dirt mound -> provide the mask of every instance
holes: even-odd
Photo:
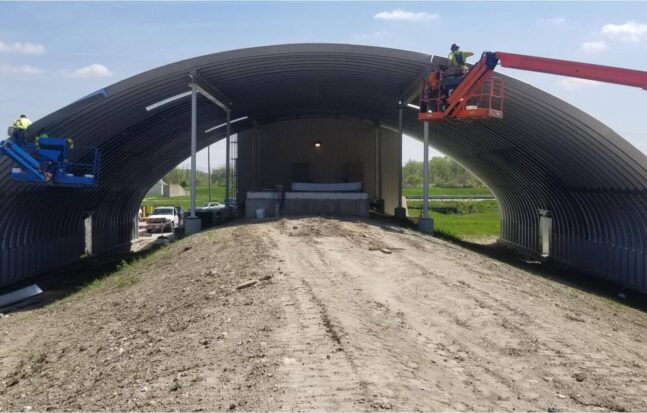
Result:
[[[204,232],[174,243],[67,298],[40,309],[18,313],[0,319],[0,409],[7,410],[547,410],[647,410],[647,316],[641,312],[534,275],[439,240],[369,220],[342,220],[313,217],[243,224]]]

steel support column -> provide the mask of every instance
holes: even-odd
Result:
[[[201,229],[201,219],[196,216],[196,164],[197,142],[197,96],[199,89],[197,85],[192,81],[191,86],[192,95],[191,93],[191,175],[190,179],[191,183],[191,209],[190,216],[185,220],[184,225],[186,234],[191,234],[199,232]]]
[[[422,218],[429,218],[429,122],[424,122],[424,138],[423,161],[423,199]]]
[[[419,227],[420,231],[429,234],[433,233],[433,220],[429,218],[429,122],[424,121],[424,131],[423,133],[424,137],[423,160],[423,190],[422,211],[422,215],[419,221]]]
[[[196,84],[192,82],[191,109],[191,175],[190,179],[191,189],[191,209],[190,218],[196,218],[195,212],[196,210],[196,163],[197,141],[197,97],[198,89]]]
[[[398,133],[399,137],[398,144],[398,207],[402,209],[402,169],[403,135],[403,118],[404,108],[400,103],[399,108],[399,114]]]
[[[210,203],[212,201],[211,190],[211,175],[210,156],[210,149],[211,145],[210,143],[207,147],[207,156],[208,176],[208,199]]]
[[[226,114],[226,163],[225,168],[226,166],[225,187],[225,205],[228,206],[230,205],[230,197],[229,193],[230,189],[230,128],[231,118],[230,120],[231,111],[227,109]]]
[[[403,126],[404,107],[400,101],[398,104],[399,121],[398,124],[398,150],[397,148],[398,156],[397,162],[398,178],[398,205],[395,209],[394,214],[397,218],[407,219],[407,213],[405,208],[403,208],[402,197],[402,168]]]

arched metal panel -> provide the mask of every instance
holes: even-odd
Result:
[[[83,221],[89,212],[94,215],[93,250],[98,253],[128,247],[137,206],[151,185],[189,155],[190,99],[179,100],[149,112],[144,107],[188,90],[189,73],[195,69],[233,101],[232,118],[248,116],[248,120],[232,124],[233,133],[253,127],[254,122],[271,122],[293,116],[342,116],[394,126],[398,123],[397,102],[428,69],[442,63],[444,59],[410,51],[339,44],[295,44],[236,50],[198,57],[154,69],[115,84],[67,106],[34,123],[32,132],[45,128],[49,134],[74,138],[77,145],[98,145],[103,155],[99,186],[80,189],[33,186],[9,181],[10,162],[0,159],[0,210],[0,286],[76,261],[83,252],[84,232]],[[552,258],[589,273],[647,292],[647,157],[606,126],[572,106],[529,85],[506,76],[505,118],[501,120],[448,122],[431,126],[431,143],[480,177],[496,195],[501,207],[501,240],[534,253],[539,249],[539,210],[549,210],[553,218]],[[200,98],[198,124],[201,131],[224,122],[224,114],[207,100]],[[405,110],[405,133],[419,138],[422,129],[414,110]],[[199,148],[222,138],[224,129],[214,134],[199,134]]]

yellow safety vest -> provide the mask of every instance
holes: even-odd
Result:
[[[13,127],[14,129],[18,129],[25,130],[30,126],[32,122],[27,118],[19,118],[14,122]]]
[[[466,62],[467,58],[473,55],[474,55],[474,53],[466,51],[459,51],[457,52],[450,52],[449,56],[448,56],[450,67],[462,67],[466,66]],[[457,58],[456,54],[460,55],[458,59]],[[458,60],[462,60],[462,64],[458,62],[460,61]]]

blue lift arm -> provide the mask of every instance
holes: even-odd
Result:
[[[32,177],[32,179],[43,183],[47,183],[47,177],[40,169],[40,164],[28,153],[18,145],[8,140],[6,140],[0,143],[0,152],[2,153],[14,161],[22,170],[28,172]]]

